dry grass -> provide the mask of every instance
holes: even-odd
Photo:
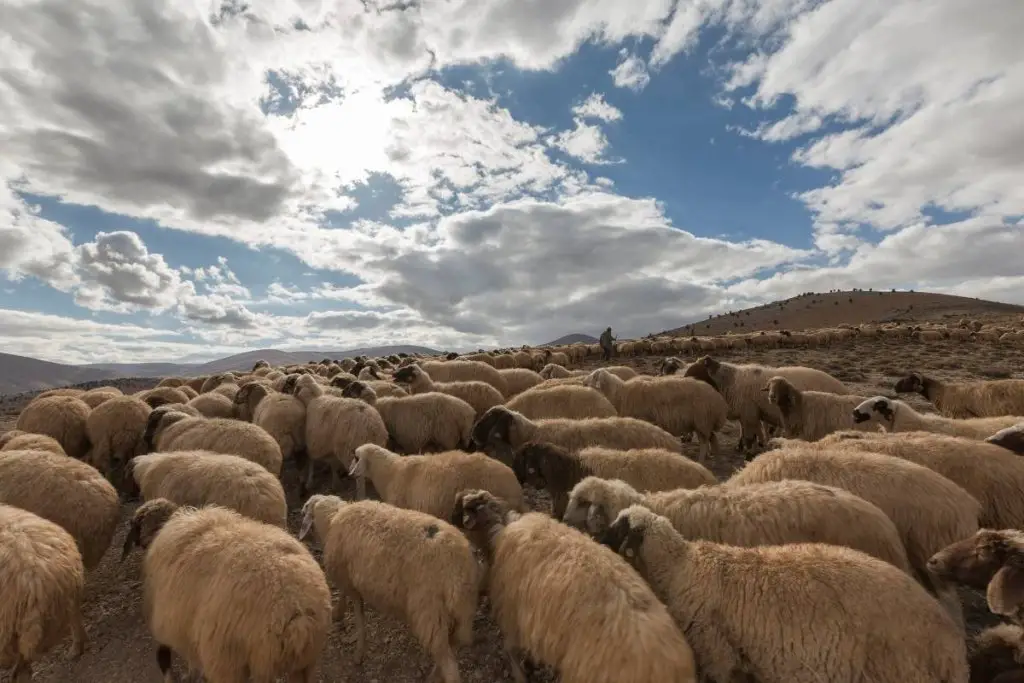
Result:
[[[35,683],[106,683],[111,682],[160,683],[153,645],[140,615],[139,553],[121,565],[117,563],[124,532],[122,528],[105,560],[88,579],[86,618],[89,642],[86,654],[76,665],[68,662],[63,652],[52,655],[37,668]],[[1024,369],[1024,348],[947,341],[929,344],[911,342],[903,344],[863,340],[827,350],[773,350],[760,353],[722,354],[722,359],[780,365],[800,364],[827,370],[864,395],[891,394],[894,381],[907,369],[918,369],[950,381],[1011,374],[1019,377]],[[400,623],[369,611],[368,616],[368,651],[365,666],[356,669],[349,659],[350,623],[338,624],[327,647],[319,682],[419,683],[431,664]],[[482,608],[476,626],[478,642],[461,653],[460,663],[465,683],[489,683],[510,680],[501,653],[498,632]],[[739,429],[731,422],[722,437],[722,451],[712,465],[718,477],[728,477],[743,461],[734,451]],[[968,618],[972,631],[993,621],[980,595],[965,591]],[[661,356],[613,360],[631,364],[642,372],[656,373]],[[13,426],[14,417],[0,415],[0,433]],[[286,486],[294,492],[295,472],[288,470],[284,475]],[[929,407],[916,396],[908,399],[920,411]],[[697,443],[687,445],[687,455],[697,457]],[[530,502],[544,508],[549,502],[538,496]],[[123,512],[126,521],[134,508],[126,505]],[[533,680],[551,680],[550,673]],[[342,494],[352,498],[353,491],[345,489]],[[292,526],[297,527],[297,515],[293,513]]]

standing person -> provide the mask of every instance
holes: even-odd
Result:
[[[612,334],[612,329],[610,326],[601,334],[599,342],[603,350],[603,357],[604,361],[610,361],[614,348],[613,343],[615,340]]]

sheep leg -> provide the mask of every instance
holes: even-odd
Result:
[[[20,654],[16,658],[14,667],[11,673],[11,679],[12,683],[31,683],[32,675],[32,668],[30,663],[23,659]]]
[[[173,653],[171,649],[164,645],[158,645],[155,653],[158,666],[160,670],[165,683],[174,683],[175,679],[173,671]]]
[[[456,659],[449,643],[443,643],[434,654],[435,664],[427,678],[427,683],[461,683],[461,679]]]
[[[508,660],[512,677],[515,683],[527,683],[527,679],[522,666],[514,649],[506,644],[506,653]]]
[[[287,683],[315,683],[316,679],[316,672],[313,666],[288,674]]]
[[[300,483],[301,492],[300,493],[302,498],[306,498],[313,487],[315,470],[314,466],[314,462],[311,458],[307,463],[305,481]]]
[[[709,439],[710,455],[715,457],[720,451],[720,446],[718,436],[716,432],[712,432]]]
[[[76,609],[71,616],[72,642],[71,651],[71,656],[72,660],[78,660],[84,653],[86,641],[86,634],[83,620],[80,609]]]
[[[330,464],[332,477],[332,490],[335,491],[339,490],[341,486],[341,478],[339,470],[340,468],[340,463],[336,461],[332,461]]]
[[[357,665],[362,663],[365,652],[366,642],[364,611],[364,606],[362,598],[355,594],[352,598],[354,610],[354,623],[356,634],[356,638],[353,658]]]

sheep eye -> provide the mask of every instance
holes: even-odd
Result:
[[[528,469],[528,473],[533,474],[537,473],[536,472],[536,469],[533,467],[529,467]]]
[[[631,548],[627,548],[625,552],[626,557],[631,558],[635,557],[635,551]]]

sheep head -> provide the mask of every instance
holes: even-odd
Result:
[[[346,398],[350,398],[362,400],[367,403],[372,404],[376,403],[376,394],[373,389],[361,381],[357,380],[349,383],[342,392],[342,396]]]
[[[153,409],[147,418],[147,422],[143,437],[143,442],[148,452],[154,449],[156,439],[159,435],[166,427],[190,416],[185,413],[177,412],[174,407],[177,404],[169,404]]]
[[[333,516],[345,503],[340,497],[332,495],[314,494],[302,506],[302,520],[297,538],[303,541],[311,530],[315,529],[318,539],[322,542],[325,538],[328,527]]]
[[[180,508],[177,504],[163,498],[156,498],[143,504],[135,511],[123,546],[121,560],[123,562],[135,546],[146,549],[173,514]]]
[[[683,364],[679,358],[675,357],[666,357],[662,362],[658,373],[663,376],[674,375],[682,368]]]
[[[300,376],[298,373],[289,373],[286,377],[284,382],[283,382],[281,391],[282,393],[294,395],[295,393],[297,383]]]
[[[266,361],[261,359],[257,361],[254,365],[252,369],[253,372],[263,367],[270,368],[270,364]]]
[[[646,534],[656,527],[660,518],[647,508],[639,505],[633,505],[621,511],[612,524],[597,538],[598,542],[610,548],[622,557],[639,571],[642,564],[641,553]]]
[[[924,394],[926,381],[923,375],[916,372],[911,372],[906,376],[897,381],[894,386],[895,393],[915,393]]]
[[[852,412],[853,419],[855,423],[860,424],[866,422],[874,417],[883,423],[887,428],[891,429],[896,417],[896,404],[888,398],[881,396],[877,396],[866,400],[857,406]]]
[[[1024,455],[1024,421],[1014,426],[1003,429],[985,439],[986,442],[1003,447],[1019,455]]]
[[[456,496],[453,507],[452,520],[453,525],[463,530],[475,532],[490,532],[504,525],[507,506],[492,494],[486,491],[473,489],[460,491]]]
[[[610,379],[611,375],[608,371],[602,368],[598,368],[589,374],[584,381],[584,385],[603,393],[605,388],[611,383]]]
[[[451,353],[446,354],[445,359],[451,361],[451,360],[455,360],[458,358],[458,354],[453,352],[449,352]]]
[[[801,392],[797,389],[787,380],[783,377],[779,376],[773,376],[761,390],[769,395],[767,396],[769,403],[777,406],[782,415],[787,416],[794,412],[799,406],[802,398]]]
[[[423,372],[422,369],[415,365],[412,365],[398,369],[393,375],[393,381],[397,383],[410,385],[414,383],[419,379]]]
[[[611,522],[609,518],[621,509],[621,505],[615,505],[615,500],[622,498],[630,504],[635,503],[636,493],[626,483],[616,480],[606,480],[593,476],[587,476],[576,484],[571,491],[562,522],[582,530],[595,537],[607,530]],[[619,496],[618,483],[629,489]]]
[[[718,390],[718,386],[714,378],[712,373],[720,367],[720,364],[709,356],[704,356],[688,366],[683,373],[683,377],[691,377],[703,381]]]
[[[499,404],[487,410],[475,424],[471,433],[471,439],[474,446],[479,449],[490,453],[492,448],[494,457],[505,462],[512,460],[512,444],[518,441],[516,437],[516,418],[518,414]]]
[[[929,559],[928,570],[936,576],[952,580],[977,589],[985,588],[989,608],[995,615],[1016,616],[1024,609],[1024,533],[1011,529],[1000,530],[982,529],[970,537],[947,546]]]

